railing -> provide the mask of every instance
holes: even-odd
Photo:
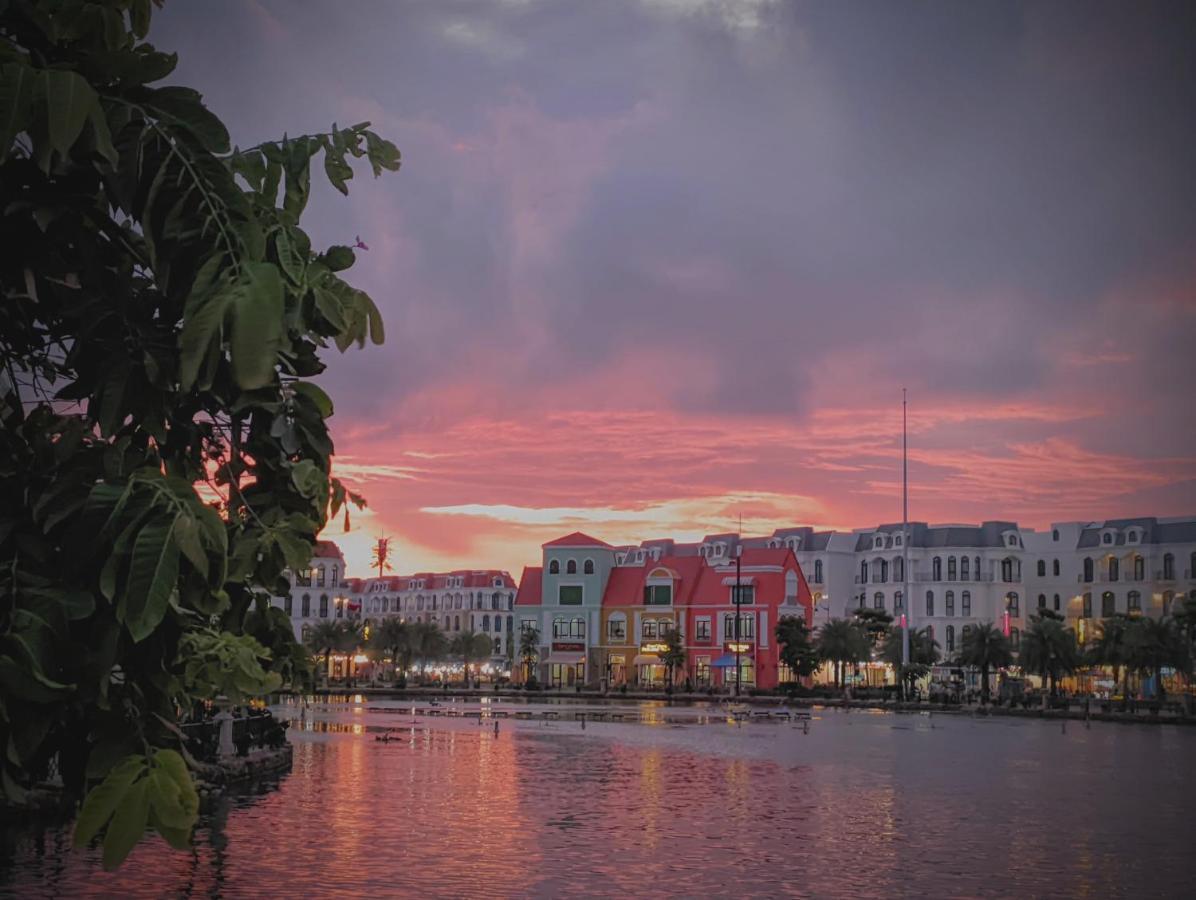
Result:
[[[237,756],[244,756],[254,749],[281,747],[286,741],[286,728],[267,712],[263,712],[233,718],[231,722],[232,730],[232,743]],[[201,762],[214,763],[220,758],[220,735],[222,722],[215,718],[207,718],[201,721],[182,724],[181,729],[187,741],[187,751]]]
[[[931,573],[923,571],[913,573],[911,581],[918,583],[943,583],[952,584],[993,583],[996,579],[993,574],[983,573],[972,577],[942,578],[934,578]],[[1008,583],[1020,583],[1020,580]]]

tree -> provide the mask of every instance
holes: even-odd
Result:
[[[1157,619],[1146,617],[1134,617],[1127,631],[1126,644],[1126,666],[1141,674],[1153,676],[1155,681],[1155,694],[1158,699],[1164,699],[1165,691],[1162,681],[1162,670],[1166,668],[1187,669],[1187,649],[1182,635],[1171,618]]]
[[[325,684],[330,680],[330,657],[333,652],[339,649],[342,639],[342,631],[339,622],[326,620],[318,623],[308,631],[304,643],[314,656],[322,656],[324,661],[322,668]]]
[[[814,645],[813,635],[802,616],[782,616],[777,623],[775,634],[779,647],[779,655],[782,662],[786,664],[797,678],[808,678],[817,670],[819,663],[819,655]]]
[[[665,633],[664,640],[666,649],[660,658],[665,666],[668,686],[671,690],[674,684],[674,678],[676,671],[685,669],[687,662],[687,656],[682,635],[677,628],[671,628]]]
[[[377,568],[379,578],[383,577],[385,571],[393,570],[389,562],[390,556],[390,539],[385,537],[378,537],[372,550],[372,557],[371,568]]]
[[[400,660],[405,655],[409,660],[410,652],[410,628],[406,623],[397,618],[390,617],[383,620],[372,632],[370,638],[370,643],[391,660],[392,681],[396,681]]]
[[[880,656],[894,668],[903,698],[911,694],[917,679],[925,676],[931,667],[939,658],[938,645],[931,635],[928,629],[913,629],[910,633],[909,660],[908,664],[903,664],[903,628],[892,628],[885,637]]]
[[[410,625],[411,641],[413,658],[419,661],[421,676],[426,675],[427,664],[444,658],[448,652],[449,642],[439,627],[434,623],[417,621]]]
[[[493,645],[491,639],[484,634],[468,630],[455,635],[451,642],[449,651],[452,655],[461,658],[463,663],[463,675],[466,686],[470,683],[469,668],[471,663],[475,660],[487,659],[492,655]]]
[[[535,667],[539,654],[540,632],[535,626],[524,626],[520,632],[519,655],[525,674],[525,682],[537,682]]]
[[[1124,614],[1116,614],[1102,620],[1098,625],[1098,634],[1089,651],[1091,662],[1111,668],[1114,684],[1119,683],[1121,671],[1125,671],[1126,678],[1123,690],[1123,697],[1129,699],[1129,665],[1127,639],[1132,622],[1129,616]]]
[[[844,666],[868,659],[871,651],[871,644],[868,636],[858,621],[843,619],[833,619],[824,624],[817,632],[816,647],[821,659],[833,663],[835,687],[842,687],[844,680]]]
[[[870,656],[879,652],[888,636],[892,627],[893,617],[885,609],[865,608],[861,607],[853,612],[853,618],[867,637],[870,650]]]
[[[1184,597],[1174,612],[1173,618],[1179,638],[1183,645],[1183,670],[1187,681],[1190,687],[1193,679],[1193,666],[1196,661],[1196,593]],[[1185,703],[1190,695],[1185,692]]]
[[[1067,628],[1055,617],[1032,616],[1030,626],[1023,635],[1018,660],[1021,667],[1042,677],[1049,687],[1049,692],[1052,697],[1056,694],[1058,678],[1063,674],[1074,672],[1079,663],[1079,655],[1074,630]],[[1046,699],[1044,694],[1044,709]]]
[[[382,322],[371,299],[341,278],[355,260],[349,246],[315,250],[299,223],[309,194],[313,160],[342,193],[354,172],[348,158],[365,158],[375,174],[399,168],[398,151],[363,124],[239,149],[197,92],[182,86],[153,86],[173,70],[177,58],[145,44],[152,8],[148,0],[0,4],[0,285],[4,306],[0,329],[0,596],[0,743],[5,747],[0,790],[14,798],[56,758],[67,791],[85,798],[74,838],[82,843],[104,830],[104,865],[117,866],[140,837],[145,820],[173,846],[186,848],[195,814],[191,778],[182,760],[177,714],[217,689],[188,664],[185,648],[205,642],[209,656],[236,658],[246,684],[265,688],[301,655],[283,614],[268,601],[290,589],[284,573],[307,567],[317,532],[355,497],[330,475],[332,402],[311,379],[324,369],[323,348],[382,341]],[[242,642],[251,632],[262,652]]]
[[[989,621],[974,626],[965,633],[958,659],[959,664],[979,669],[981,676],[981,704],[988,705],[990,692],[989,683],[990,669],[1012,666],[1013,656],[1008,638]]]

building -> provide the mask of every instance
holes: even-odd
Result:
[[[273,605],[282,608],[291,621],[295,639],[302,641],[308,629],[319,622],[355,616],[361,609],[350,595],[343,554],[333,541],[316,541],[313,558],[307,570],[290,574],[291,589],[287,595],[272,599]]]
[[[671,631],[679,632],[688,661],[674,679],[694,686],[724,688],[738,683],[743,687],[771,688],[792,676],[781,667],[774,631],[781,615],[800,615],[810,624],[813,615],[811,594],[794,552],[788,547],[749,546],[735,534],[712,535],[692,544],[660,539],[633,546],[615,547],[578,531],[543,545],[543,566],[525,569],[515,606],[521,632],[537,634],[536,679],[549,687],[663,687],[667,676],[663,658]],[[515,670],[516,680],[526,680],[532,673],[526,665]]]

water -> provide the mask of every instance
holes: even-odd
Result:
[[[321,895],[530,896],[679,894],[694,896],[1187,896],[1189,820],[1194,808],[1196,728],[1067,724],[1017,720],[816,710],[808,733],[789,723],[734,724],[711,709],[642,706],[652,724],[501,721],[497,737],[492,722],[413,716],[393,702],[349,702],[317,706],[291,734],[296,754],[292,773],[259,792],[226,799],[201,822],[192,854],[171,851],[158,839],[144,842],[116,874],[100,871],[98,849],[69,850],[69,827],[9,832],[0,845],[0,890],[25,897],[110,896],[114,897]],[[384,744],[374,737],[388,730],[401,738]]]

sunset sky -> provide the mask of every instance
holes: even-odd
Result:
[[[349,535],[330,525],[355,574],[365,574],[370,540],[382,531],[395,537],[399,571],[500,566],[518,575],[544,541],[578,528],[617,543],[658,536],[692,538],[737,526],[755,534],[794,523],[849,528],[900,519],[900,387],[910,389],[911,518],[935,522],[1006,518],[1037,528],[1054,520],[1196,513],[1196,18],[1185,4],[792,3],[763,0],[496,0],[389,3],[167,2],[150,40],[182,57],[174,80],[198,88],[241,145],[368,120],[403,151],[402,171],[375,182],[360,168],[348,199],[319,188],[304,223],[318,244],[366,242],[349,280],[370,292],[386,316],[387,344],[330,356],[322,383],[335,400],[336,471],[370,498]]]

